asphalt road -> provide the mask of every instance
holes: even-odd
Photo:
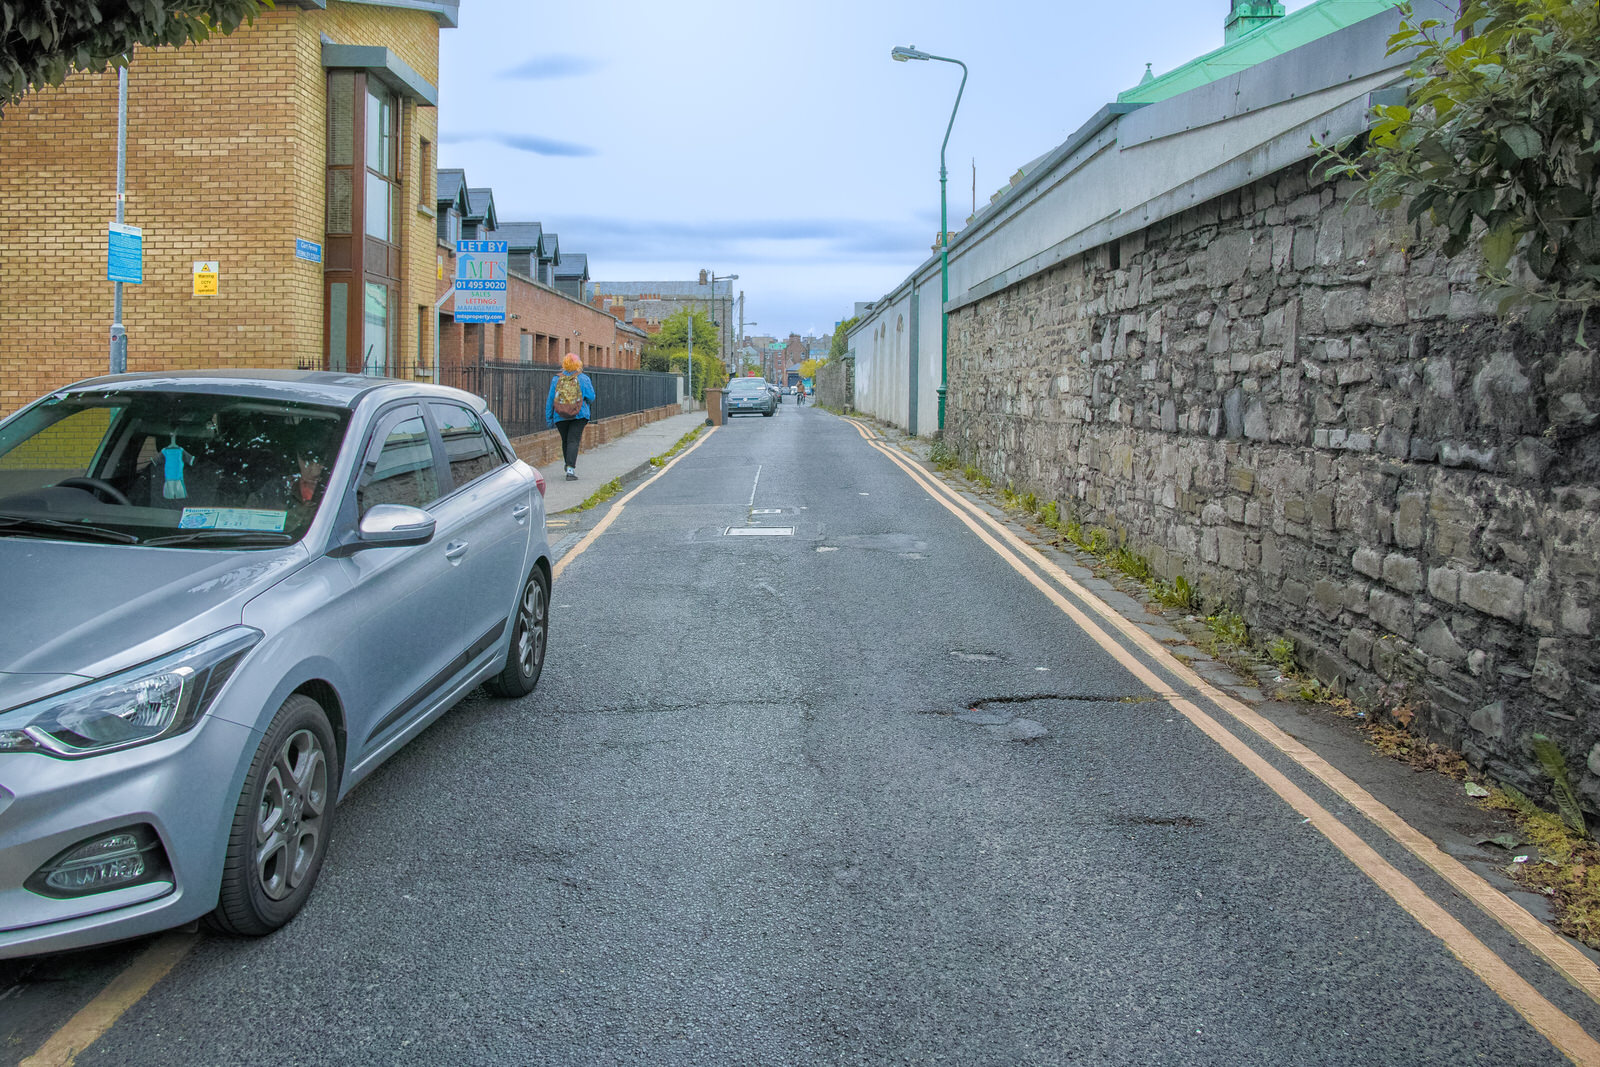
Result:
[[[1567,1059],[1282,800],[1113,659],[842,419],[786,404],[777,418],[733,420],[642,491],[555,584],[549,660],[539,689],[521,702],[473,695],[366,781],[342,807],[318,891],[292,926],[258,942],[206,937],[76,1062],[80,1064],[670,1063],[1243,1064],[1547,1064]],[[40,961],[0,1012],[11,1013],[9,1060],[27,1052],[70,1001],[137,952],[138,945]],[[1406,868],[1561,1008],[1597,1034],[1596,1008],[1410,864]],[[1396,864],[1409,862],[1390,842],[1370,838]],[[46,992],[41,975],[77,983]]]

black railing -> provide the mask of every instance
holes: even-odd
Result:
[[[521,363],[487,362],[445,367],[441,383],[482,395],[510,437],[519,437],[546,429],[545,406],[551,381],[559,371],[559,367]],[[591,406],[591,418],[596,420],[676,403],[679,375],[655,372],[594,368],[585,370],[593,382],[596,397]]]

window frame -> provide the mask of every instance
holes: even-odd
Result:
[[[479,411],[467,404],[445,397],[429,397],[422,402],[436,445],[436,461],[450,478],[450,487],[441,494],[439,500],[447,499],[463,489],[478,483],[509,468],[514,461],[513,457],[507,455],[507,450],[487,416],[488,411]],[[494,468],[466,482],[457,483],[454,470],[450,466],[448,452],[444,445],[443,434],[433,408],[446,405],[454,406],[470,412],[501,462]]]
[[[443,476],[448,476],[448,466],[441,468],[442,452],[438,436],[420,398],[408,397],[385,406],[372,416],[364,435],[359,460],[342,490],[340,527],[352,532],[351,542],[360,540],[357,534],[362,516],[358,496],[362,480],[381,453],[383,445],[396,425],[413,417],[421,418],[424,424],[438,496],[419,507],[426,512],[450,493]]]

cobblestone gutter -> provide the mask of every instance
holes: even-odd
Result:
[[[1574,341],[1574,322],[1541,337],[1498,323],[1471,289],[1472,264],[1444,259],[1435,241],[1395,217],[1348,204],[1349,189],[1311,182],[1301,164],[1029,279],[951,315],[950,446],[1002,486],[1006,481],[1120,534],[1169,578],[1180,573],[1241,610],[1259,636],[1290,635],[1304,666],[1362,701],[1413,704],[1420,727],[1499,776],[1541,796],[1546,789],[1528,738],[1542,732],[1561,743],[1589,809],[1600,810],[1600,648],[1593,637],[1600,596],[1600,362]]]

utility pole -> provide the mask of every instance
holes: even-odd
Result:
[[[126,57],[123,65],[119,67],[117,153],[116,223],[120,226],[125,222],[126,180],[126,149],[128,82]],[[125,373],[127,368],[127,340],[123,317],[123,282],[119,280],[114,283],[114,303],[110,342],[110,372],[114,374]]]

